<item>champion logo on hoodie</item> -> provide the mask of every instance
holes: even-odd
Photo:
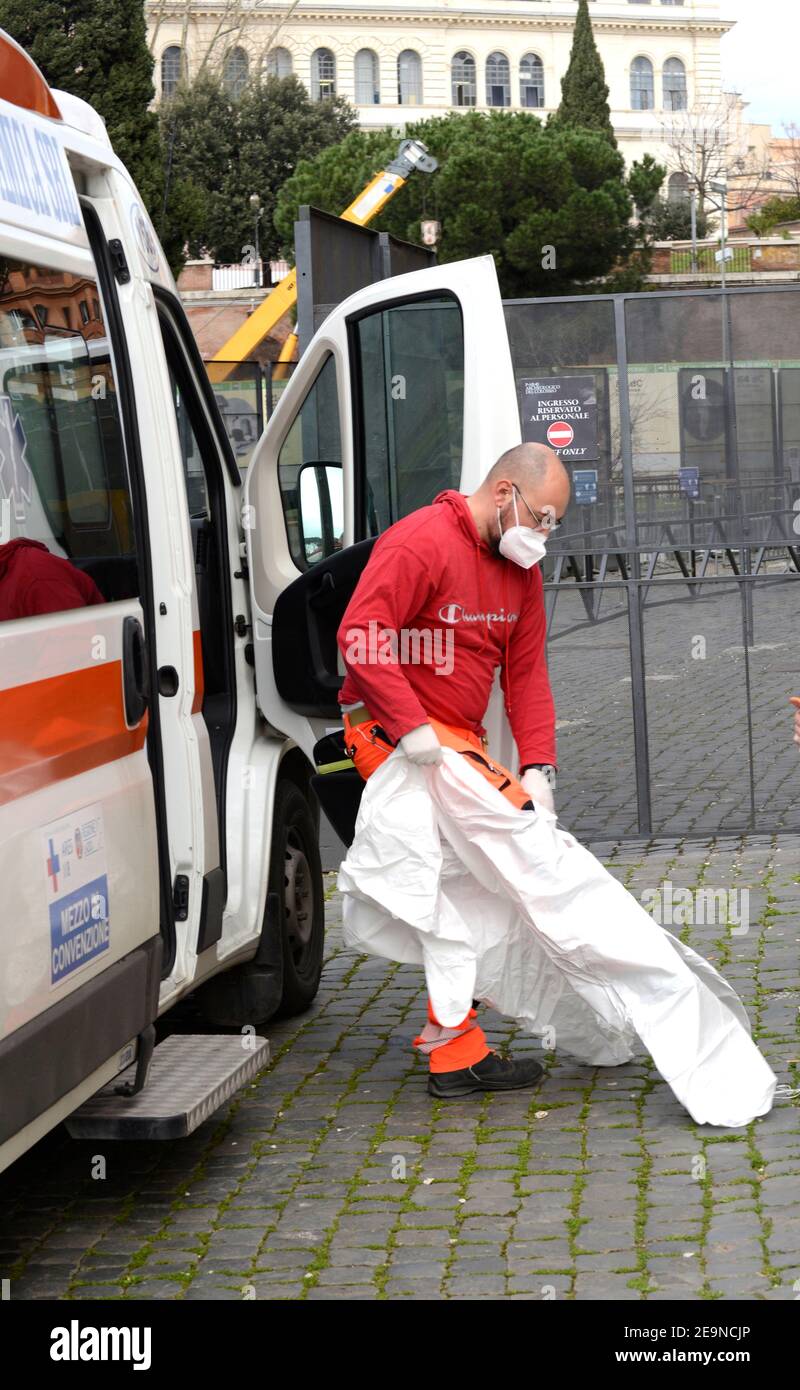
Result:
[[[512,622],[517,620],[519,614],[511,611],[506,615],[503,609],[499,612],[467,612],[462,605],[455,603],[449,603],[439,608],[438,617],[442,622],[453,625],[459,622]]]

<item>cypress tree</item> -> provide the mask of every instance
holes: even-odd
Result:
[[[557,125],[589,129],[603,134],[615,148],[617,144],[611,119],[603,63],[594,38],[587,0],[579,0],[569,66],[562,80],[562,96],[560,105],[552,120]]]

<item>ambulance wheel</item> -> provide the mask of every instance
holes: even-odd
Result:
[[[307,1009],[317,994],[322,970],[324,943],[324,902],[322,873],[318,839],[312,812],[306,798],[294,783],[284,780],[278,784],[275,801],[270,870],[269,891],[278,894],[281,907],[281,937],[283,964],[283,987],[280,1002],[274,1016],[278,1018],[291,1017]]]

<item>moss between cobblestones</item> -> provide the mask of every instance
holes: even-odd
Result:
[[[700,1297],[709,1297],[713,1292],[706,1274],[707,1264],[706,1251],[708,1232],[710,1228],[714,1210],[712,1177],[708,1162],[709,1139],[698,1140],[703,1160],[703,1176],[698,1180],[701,1192],[701,1217],[698,1247],[698,1257],[699,1265],[704,1277],[700,1292]]]
[[[656,1085],[652,1062],[648,1058],[648,1065],[651,1074],[647,1077],[636,1096],[635,1105],[640,1163],[635,1178],[637,1193],[634,1221],[634,1247],[636,1252],[638,1273],[634,1279],[627,1281],[629,1287],[639,1290],[643,1295],[656,1291],[650,1278],[646,1240],[647,1213],[649,1208],[648,1198],[652,1168],[652,1158],[647,1148],[645,1136],[645,1101]]]
[[[450,1231],[450,1250],[442,1274],[442,1289],[450,1277],[458,1245],[460,1230],[465,1218],[460,1206],[466,1202],[469,1181],[476,1171],[476,1158],[474,1153],[467,1153],[461,1163],[456,1181],[457,1194],[456,1199],[457,1204],[454,1211],[452,1223],[444,1227]],[[475,1131],[476,1137],[486,1128],[482,1123],[490,1101],[488,1094],[479,1102],[480,1106],[477,1125]],[[443,1110],[444,1102],[437,1100],[435,1106],[434,1123]]]
[[[768,1241],[773,1229],[772,1219],[765,1215],[761,1198],[761,1185],[757,1175],[752,1182],[752,1188],[754,1199],[754,1207],[762,1226],[759,1242],[763,1254],[762,1274],[769,1279],[773,1287],[779,1287],[782,1281],[779,1270],[772,1264],[768,1246]],[[766,1164],[757,1146],[755,1129],[756,1121],[752,1121],[747,1130],[747,1144],[751,1167],[758,1173],[764,1173]]]
[[[767,1165],[757,1146],[756,1137],[756,1120],[747,1127],[747,1145],[750,1163],[755,1175],[752,1186],[754,1205],[762,1228],[759,1240],[763,1256],[762,1273],[775,1288],[781,1284],[780,1273],[772,1263],[767,1243],[773,1226],[771,1220],[765,1216],[761,1196],[759,1173],[763,1174]],[[754,1016],[753,1039],[761,1037],[760,1022],[765,993],[761,985],[761,971],[766,948],[765,934],[769,927],[768,917],[776,915],[770,905],[777,900],[771,890],[775,873],[774,856],[776,846],[774,836],[771,842],[773,857],[764,875],[763,884],[766,890],[766,906],[758,924],[763,927],[757,943],[755,974],[755,994],[753,1005]]]
[[[597,1080],[596,1072],[589,1083],[583,1090],[583,1101],[578,1118],[581,1135],[581,1150],[580,1159],[582,1171],[576,1174],[570,1174],[573,1178],[569,1207],[570,1215],[565,1224],[568,1237],[571,1262],[569,1273],[571,1285],[568,1297],[574,1299],[577,1274],[576,1258],[578,1251],[578,1239],[581,1227],[588,1222],[588,1218],[581,1218],[580,1213],[581,1198],[586,1186],[586,1165],[588,1157],[588,1119],[591,1109],[592,1099]]]
[[[755,938],[753,1016],[753,1040],[765,1036],[761,1027],[761,1015],[766,992],[761,984],[761,970],[766,948],[766,933],[770,928],[770,919],[777,915],[772,905],[777,900],[771,890],[775,870],[774,863],[775,843],[774,836],[771,845],[773,856],[763,877],[761,886],[765,889],[765,906],[755,925],[759,929]],[[753,1197],[754,1209],[761,1224],[759,1240],[763,1258],[761,1273],[776,1287],[781,1283],[779,1271],[772,1265],[768,1249],[771,1221],[765,1217],[761,1200],[759,1172],[763,1173],[766,1165],[757,1147],[755,1133],[755,1120],[746,1129],[746,1144],[751,1167],[754,1171],[753,1179],[743,1178],[731,1180],[737,1185],[749,1185]],[[702,1182],[701,1267],[706,1273],[705,1245],[714,1207],[712,1177],[707,1166]],[[703,1155],[706,1159],[709,1150],[713,1144],[742,1142],[739,1135],[712,1136],[703,1140]],[[719,1291],[712,1288],[709,1279],[705,1278],[699,1297],[706,1299],[717,1299],[725,1296]],[[723,963],[727,963],[731,958],[732,937],[730,930],[725,945],[726,954]],[[716,1203],[722,1205],[729,1198]]]

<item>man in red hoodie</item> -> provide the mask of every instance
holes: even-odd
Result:
[[[65,559],[52,554],[42,542],[20,537],[0,546],[0,622],[104,603],[105,599],[92,579]]]
[[[549,528],[562,517],[570,498],[569,475],[555,452],[539,444],[523,444],[502,455],[477,490],[468,496],[451,489],[387,529],[377,540],[340,625],[337,638],[347,672],[339,697],[343,708],[346,747],[366,779],[398,744],[411,762],[440,762],[443,742],[478,759],[475,764],[518,807],[540,802],[552,810],[556,763],[555,716],[545,657],[546,624],[540,568]],[[473,1007],[458,1028],[441,1028],[428,1001],[428,1026],[414,1042],[430,1059],[430,1093],[444,1098],[479,1091],[515,1089],[536,1084],[543,1071],[537,1061],[503,1058],[489,1048]],[[483,720],[498,665],[509,723],[520,755],[520,781],[487,757]],[[415,654],[410,661],[401,658],[411,648]]]

